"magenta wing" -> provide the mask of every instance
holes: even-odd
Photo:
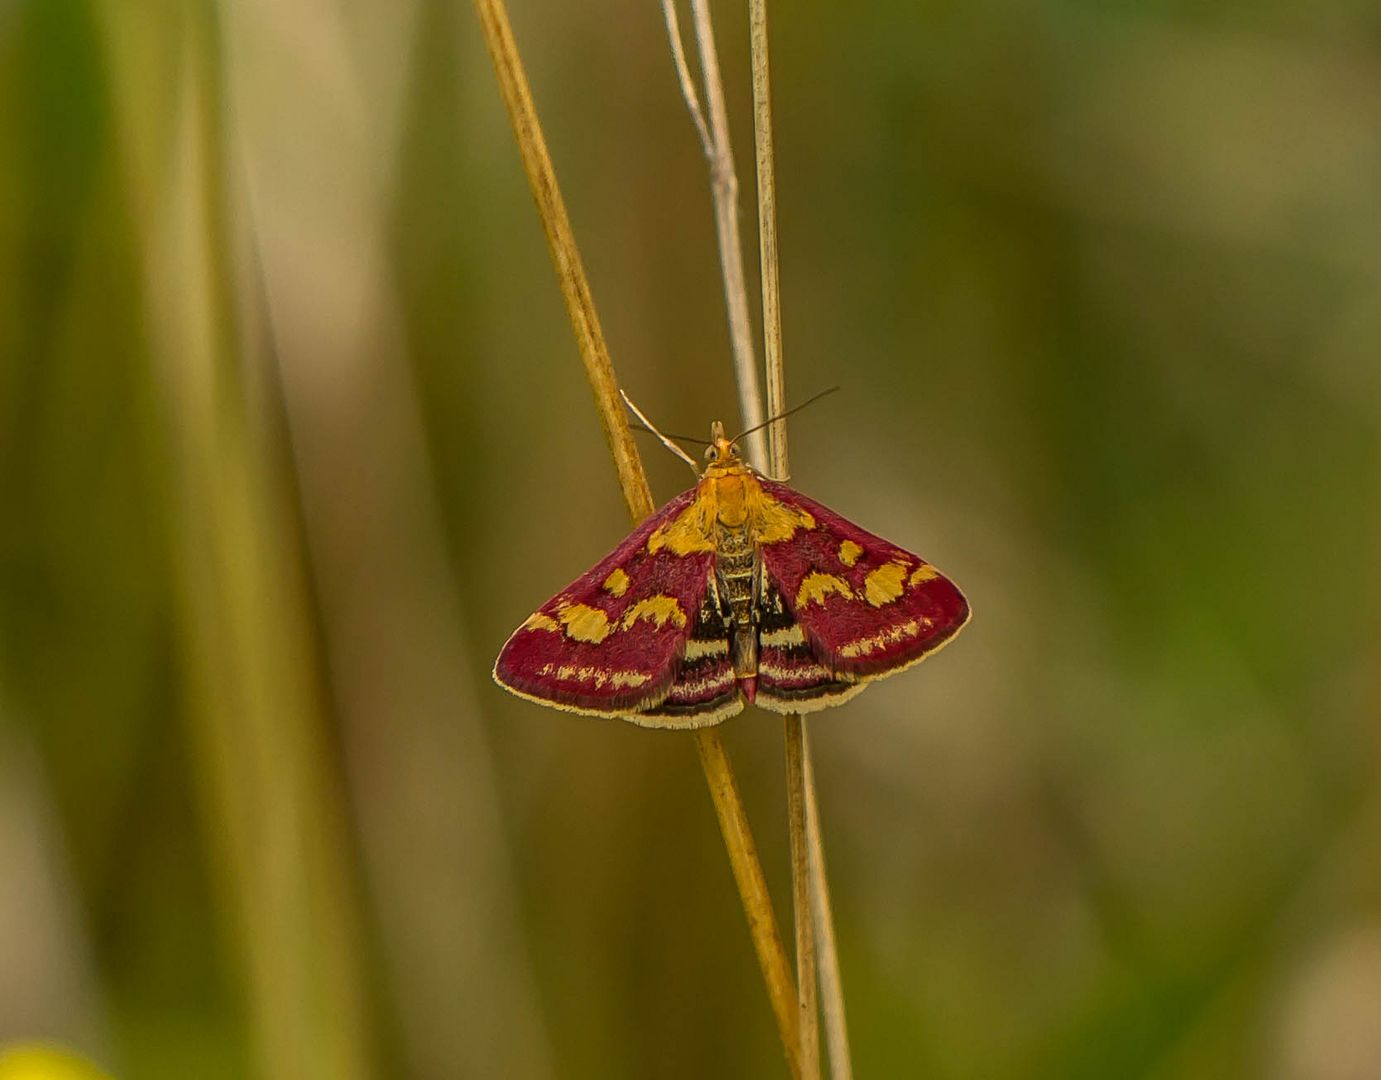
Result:
[[[902,670],[940,648],[962,628],[969,616],[969,605],[956,586],[923,559],[865,530],[784,484],[763,480],[767,493],[789,505],[806,511],[815,519],[815,528],[797,530],[789,540],[761,547],[762,561],[771,585],[780,598],[780,625],[771,629],[764,623],[762,663],[770,672],[760,683],[760,692],[785,699],[830,698],[820,704],[834,704],[858,690],[857,684]]]
[[[695,498],[694,488],[672,500],[645,521],[598,564],[542,606],[515,631],[501,650],[493,672],[496,682],[519,695],[563,709],[604,716],[619,716],[642,722],[637,715],[661,705],[676,680],[686,648],[696,628],[714,562],[712,552],[677,555],[663,549],[650,554],[646,540],[658,526],[679,514]],[[666,719],[649,719],[652,726],[696,726],[695,722],[680,722],[674,712]]]

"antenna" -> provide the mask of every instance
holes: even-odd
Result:
[[[688,442],[703,446],[711,446],[711,441],[699,437],[680,434],[658,432],[652,428],[640,423],[632,423],[632,428],[654,434],[661,434],[677,442]]]
[[[653,434],[672,452],[688,464],[698,478],[701,470],[697,462],[693,459],[679,446],[655,427],[638,408],[624,391],[620,388],[620,395],[627,406],[642,423],[647,431]]]
[[[736,443],[745,436],[779,420],[784,419],[800,411],[824,397],[841,389],[840,385],[836,385],[819,392],[797,405],[783,412],[771,417],[756,425],[738,434],[731,440],[731,444]]]

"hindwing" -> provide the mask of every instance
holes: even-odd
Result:
[[[712,582],[705,592],[694,627],[677,666],[675,678],[666,695],[659,704],[628,718],[644,726],[675,728],[697,728],[717,723],[741,711],[744,706],[733,664],[730,645],[730,625]]]

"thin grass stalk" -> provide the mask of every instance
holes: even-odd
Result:
[[[773,137],[771,111],[766,0],[749,0],[752,79],[760,254],[760,268],[768,414],[777,418],[786,410],[782,340]],[[770,473],[780,481],[790,477],[785,420],[777,419],[768,427]]]
[[[841,976],[820,819],[808,732],[803,728],[804,787],[806,798],[806,829],[811,872],[813,911],[815,919],[819,986],[831,1080],[852,1080],[852,1070]]]
[[[791,971],[782,943],[770,897],[724,742],[717,727],[695,730],[698,753],[709,784],[736,881],[755,942],[768,939],[773,944],[770,959],[759,949],[759,959],[764,971],[791,1075],[798,1080],[803,1076],[796,1025],[798,1021],[796,1000]]]
[[[757,428],[745,438],[747,457],[759,469],[766,468],[766,433],[759,428],[765,417],[759,369],[754,347],[743,256],[738,202],[739,186],[708,0],[691,0],[692,18],[708,108],[707,117],[687,64],[674,0],[661,0],[681,90],[699,137],[710,171],[712,199],[731,346],[743,428]]]
[[[529,87],[503,0],[474,0],[484,36],[558,276],[558,280],[613,460],[624,499],[635,522],[648,517],[655,507],[621,399],[604,335]]]
[[[852,1075],[837,953],[808,739],[800,717],[787,717],[785,723],[795,905],[798,934],[798,970],[811,969],[816,951],[813,934],[819,934],[820,981],[825,1000],[826,1030],[833,1076],[847,1079]],[[707,120],[685,56],[674,0],[662,0],[672,54],[682,93],[710,165],[718,226],[724,220],[719,212],[727,193],[737,192],[722,85],[708,5],[704,0],[691,0],[706,97],[711,104],[711,120]],[[769,391],[774,399],[773,416],[783,411],[785,401],[775,246],[775,191],[772,175],[771,133],[764,9],[754,26],[755,104],[761,100],[762,110],[755,109],[755,133],[766,136],[758,139],[759,193],[765,193],[766,213],[761,215],[764,250],[765,330],[769,352]],[[736,225],[732,231],[718,230],[723,278],[741,398],[757,396],[757,363],[746,367],[740,358],[753,356],[740,244]],[[784,423],[774,425],[772,473],[782,480],[788,473]],[[815,990],[814,977],[802,980],[798,999],[805,1016],[814,1017],[816,1011],[804,998]],[[748,456],[761,471],[770,470],[761,442],[748,447]],[[760,400],[744,409],[745,416],[763,416]],[[736,215],[736,201],[730,200],[729,209]]]
[[[618,392],[617,381],[521,61],[503,0],[475,0],[475,5],[557,272],[559,282],[629,510],[636,522],[648,516],[654,509],[645,475]],[[717,727],[695,731],[695,738],[786,1055],[793,1076],[800,1076],[796,1002],[788,965],[746,815],[723,741]]]
[[[730,144],[721,78],[708,4],[703,0],[691,0],[706,97],[712,104],[711,120],[707,120],[685,56],[674,0],[662,0],[673,59],[684,99],[709,162],[722,274],[739,389],[746,423],[759,424],[764,414],[750,327],[737,215],[737,177]],[[815,992],[814,933],[823,911],[826,924],[832,920],[823,874],[811,874],[811,865],[824,866],[819,832],[810,828],[815,797],[804,726],[799,717],[784,717],[793,889],[798,961],[798,1005],[801,1017],[803,1073],[810,1076],[819,1074]],[[842,1034],[842,1010],[832,925],[823,930],[831,952],[830,985],[841,1007],[834,1011],[840,1023],[831,1026],[831,1062],[842,1059],[848,1072],[847,1043]],[[769,471],[762,431],[753,432],[746,454],[760,471]],[[782,399],[780,353],[778,347],[778,400]],[[785,467],[776,475],[785,479]],[[812,850],[819,855],[812,863]]]
[[[824,863],[809,745],[803,718],[797,713],[783,719],[788,795],[788,809],[797,954],[797,979],[803,1075],[819,1076],[816,931],[817,921],[824,923],[820,936],[828,949],[825,1009],[831,1015],[826,1024],[832,1064],[842,1061],[848,1074],[847,1033]],[[786,410],[785,401],[775,183],[766,0],[749,0],[749,10],[764,342],[769,415],[778,417]],[[790,475],[785,421],[777,418],[769,427],[769,455],[772,475],[783,481]]]
[[[807,824],[808,784],[807,744],[804,723],[799,713],[783,717],[790,850],[797,963],[797,987],[800,1022],[802,1073],[806,1078],[819,1078],[820,1072],[815,927],[812,893],[812,875]]]

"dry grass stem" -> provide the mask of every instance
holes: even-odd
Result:
[[[831,1080],[853,1080],[841,977],[826,865],[808,734],[803,728],[804,789],[806,797],[806,828],[816,934],[819,985]]]
[[[713,163],[716,152],[714,140],[710,132],[686,56],[674,0],[662,0],[662,4],[669,40],[681,90],[707,158]]]
[[[682,92],[709,164],[712,196],[731,347],[744,429],[757,427],[765,418],[758,364],[754,348],[742,251],[738,203],[738,184],[711,16],[706,0],[691,0],[692,16],[708,111],[706,116],[687,62],[674,0],[662,0],[671,48]],[[766,464],[766,445],[763,431],[755,431],[745,438],[748,459],[761,469]]]
[[[820,943],[827,949],[824,1006],[832,1070],[836,1077],[851,1074],[844,1008],[818,818],[818,807],[805,723],[798,714],[784,718],[797,958],[798,1001],[801,1012],[802,1067],[806,1076],[819,1075],[816,994],[817,985],[815,928],[820,923]],[[750,33],[764,333],[769,416],[779,417],[785,410],[784,365],[783,359],[766,0],[750,0]],[[785,422],[780,418],[769,426],[770,463],[772,474],[783,481],[790,476]]]
[[[742,801],[719,729],[712,727],[695,731],[697,748],[714,796],[714,801],[735,877],[755,941],[770,939],[774,947],[766,951],[759,949],[759,957],[792,1076],[798,1078],[804,1076],[799,1053],[796,995],[791,972],[776,923],[766,883],[742,806]]]
[[[803,1076],[819,1076],[815,963],[815,927],[821,922],[827,950],[830,1056],[836,1075],[851,1075],[828,891],[823,874],[823,849],[814,811],[815,795],[804,723],[798,715],[785,718],[790,834],[797,947],[798,990]],[[727,115],[707,0],[691,0],[701,61],[713,120],[708,124],[684,53],[674,0],[662,0],[672,52],[683,95],[710,165],[723,279],[745,423],[757,425],[765,417],[751,335],[737,214],[737,177],[729,142]],[[764,310],[773,316],[765,322],[769,361],[769,388],[773,415],[784,411],[784,388],[775,249],[775,204],[772,198],[770,112],[765,127],[755,124],[755,133],[765,131],[766,158],[759,149],[759,190],[768,192],[768,213],[761,218],[764,235],[772,238],[771,252],[764,250],[764,271],[770,266],[771,298],[765,293]],[[769,464],[762,431],[753,432],[747,454],[758,467],[784,479],[788,471],[784,423],[774,423],[773,455]],[[767,88],[764,65],[761,83],[757,78],[756,57],[765,58],[765,33],[754,41],[755,87]],[[767,183],[760,181],[765,161]]]
[[[837,1076],[851,1076],[840,978],[805,724],[798,715],[784,719],[797,950],[798,994],[804,1075],[819,1074],[816,995],[816,931],[824,949],[826,1026],[832,1069]],[[708,122],[685,56],[674,0],[662,0],[671,47],[682,92],[710,164],[723,278],[745,421],[759,424],[764,415],[752,345],[737,219],[737,181],[729,143],[727,115],[707,0],[691,0],[710,116]],[[753,2],[750,13],[765,342],[768,373],[768,414],[778,417],[785,409],[768,64],[765,3]],[[770,460],[756,432],[747,453],[759,468],[783,480],[790,474],[784,422],[777,420],[770,426]]]
[[[807,828],[807,785],[809,775],[805,726],[800,714],[783,717],[790,850],[797,963],[797,987],[802,1066],[802,1075],[809,1080],[820,1076],[817,985],[811,864]]]
[[[582,358],[608,438],[624,495],[635,522],[653,511],[651,495],[621,400],[609,355],[513,35],[503,0],[474,0],[483,32],[550,248]],[[697,730],[695,739],[792,1075],[800,1076],[795,998],[786,957],[744,807],[718,728]]]
[[[767,414],[776,417],[785,411],[785,402],[777,239],[774,155],[771,115],[766,0],[750,0],[750,27],[754,121],[764,339],[767,380]],[[782,481],[790,478],[785,422],[778,418],[769,427],[769,461],[771,474]]]
[[[624,498],[635,521],[652,514],[654,504],[619,394],[609,353],[562,196],[502,0],[474,0],[483,32],[557,273],[560,286],[615,465]]]

